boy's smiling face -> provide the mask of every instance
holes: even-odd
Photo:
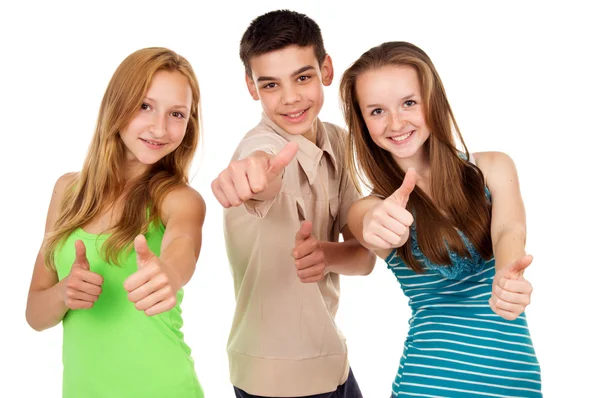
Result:
[[[323,86],[329,86],[333,79],[333,70],[331,58],[327,55],[320,68],[312,46],[304,47],[294,45],[270,52],[249,59],[252,72],[252,77],[246,75],[246,82],[251,96],[256,100],[260,100],[264,111],[271,120],[288,133],[294,135],[302,135],[314,142],[315,134],[314,123],[323,105],[324,97]]]

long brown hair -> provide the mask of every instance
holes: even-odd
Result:
[[[411,43],[403,42],[386,42],[367,51],[345,71],[340,84],[340,91],[345,120],[349,130],[347,150],[347,165],[356,187],[361,181],[376,194],[388,197],[402,184],[405,174],[389,152],[376,145],[371,139],[360,109],[356,89],[357,77],[367,71],[387,66],[410,66],[416,70],[420,83],[425,121],[431,132],[424,146],[431,168],[431,198],[417,186],[411,195],[407,205],[415,214],[416,229],[419,245],[424,255],[436,264],[450,265],[449,249],[461,256],[471,257],[457,230],[461,230],[484,259],[489,259],[493,255],[490,230],[491,216],[491,207],[486,199],[483,173],[476,166],[463,158],[455,143],[455,137],[460,140],[468,160],[469,154],[451,109],[441,80],[432,62],[425,52]],[[419,273],[424,270],[412,253],[412,236],[397,252],[408,266]]]
[[[139,110],[155,73],[162,70],[179,72],[187,78],[192,92],[191,110],[184,137],[178,148],[157,162],[142,176],[134,181],[125,193],[123,213],[102,248],[102,254],[107,261],[118,264],[120,254],[130,247],[136,235],[147,232],[150,225],[159,221],[161,204],[167,194],[177,186],[188,183],[188,172],[200,138],[200,94],[198,81],[190,64],[185,58],[168,49],[154,47],[139,50],[129,55],[119,66],[111,78],[102,101],[94,134],[81,171],[76,179],[66,190],[61,204],[60,213],[52,232],[47,235],[44,244],[44,259],[47,267],[54,269],[54,253],[60,243],[74,231],[92,220],[104,209],[111,206],[123,194],[126,181],[120,169],[126,158],[126,149],[118,132],[125,128]]]

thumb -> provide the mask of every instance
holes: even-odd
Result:
[[[147,261],[149,261],[154,255],[148,246],[145,236],[141,234],[135,237],[134,243],[134,247],[136,252],[137,257],[138,269],[144,266]]]
[[[312,232],[312,222],[310,221],[304,221],[301,226],[296,235],[296,243],[299,243],[307,239],[311,236]]]
[[[76,254],[75,259],[73,265],[77,265],[88,270],[90,269],[88,259],[87,261],[86,252],[86,248],[82,240],[77,240],[75,243],[75,248]]]
[[[293,142],[289,142],[279,153],[269,160],[267,171],[268,179],[270,180],[274,178],[280,174],[283,170],[292,160],[295,156],[299,149],[298,144]]]
[[[526,268],[531,264],[533,260],[533,256],[529,255],[526,255],[516,261],[510,266],[509,271],[509,275],[515,278],[517,278],[521,276]]]
[[[406,207],[410,195],[414,189],[416,184],[417,176],[415,169],[409,168],[404,177],[402,184],[391,196],[404,208]]]

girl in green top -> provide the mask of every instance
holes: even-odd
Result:
[[[192,277],[201,247],[201,234],[206,209],[202,197],[188,185],[188,171],[199,140],[200,112],[200,95],[197,79],[187,60],[166,48],[146,48],[129,55],[116,70],[105,93],[100,109],[96,129],[81,172],[62,175],[56,182],[48,210],[45,238],[35,263],[26,311],[27,322],[37,331],[63,323],[63,397],[68,398],[147,398],[156,397],[201,398],[203,393],[195,374],[193,362],[180,330],[182,323],[180,304],[183,296],[182,288]]]

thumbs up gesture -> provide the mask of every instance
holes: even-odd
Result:
[[[410,227],[414,221],[412,214],[406,208],[410,195],[415,188],[417,175],[415,170],[411,168],[407,172],[401,186],[390,196],[378,204],[372,207],[365,215],[363,221],[363,238],[365,242],[369,244],[371,249],[383,249],[396,248],[405,244],[410,234]]]
[[[226,208],[240,205],[254,196],[266,190],[270,183],[279,178],[287,165],[292,161],[298,150],[298,144],[290,142],[276,155],[272,156],[260,151],[255,152],[246,158],[238,161],[232,161],[228,167],[220,173],[218,177],[212,182],[211,186],[213,193],[221,205]]]
[[[139,234],[134,241],[134,247],[137,259],[138,271],[129,276],[124,283],[124,287],[128,294],[128,299],[135,304],[136,309],[144,311],[146,315],[150,316],[165,312],[173,308],[177,302],[176,296],[177,290],[177,277],[174,270],[164,265],[161,261],[150,249],[144,236]]]
[[[309,221],[304,221],[295,237],[295,246],[292,251],[292,255],[295,260],[295,264],[297,269],[297,274],[302,283],[308,283],[317,282],[323,279],[325,275],[326,264],[325,255],[320,243],[312,233],[312,223]]]
[[[101,286],[103,282],[103,277],[96,273],[90,271],[90,266],[86,256],[86,249],[84,243],[78,239],[75,243],[76,256],[68,276],[65,279],[63,293],[63,299],[66,306],[71,310],[80,309],[90,309],[97,300],[102,290]]]
[[[523,273],[526,268],[532,263],[533,259],[532,255],[525,255],[517,261],[496,273],[492,287],[492,294],[489,302],[491,308],[495,313],[508,320],[514,320],[523,312],[531,300],[531,294],[533,290],[531,283],[524,278]]]

